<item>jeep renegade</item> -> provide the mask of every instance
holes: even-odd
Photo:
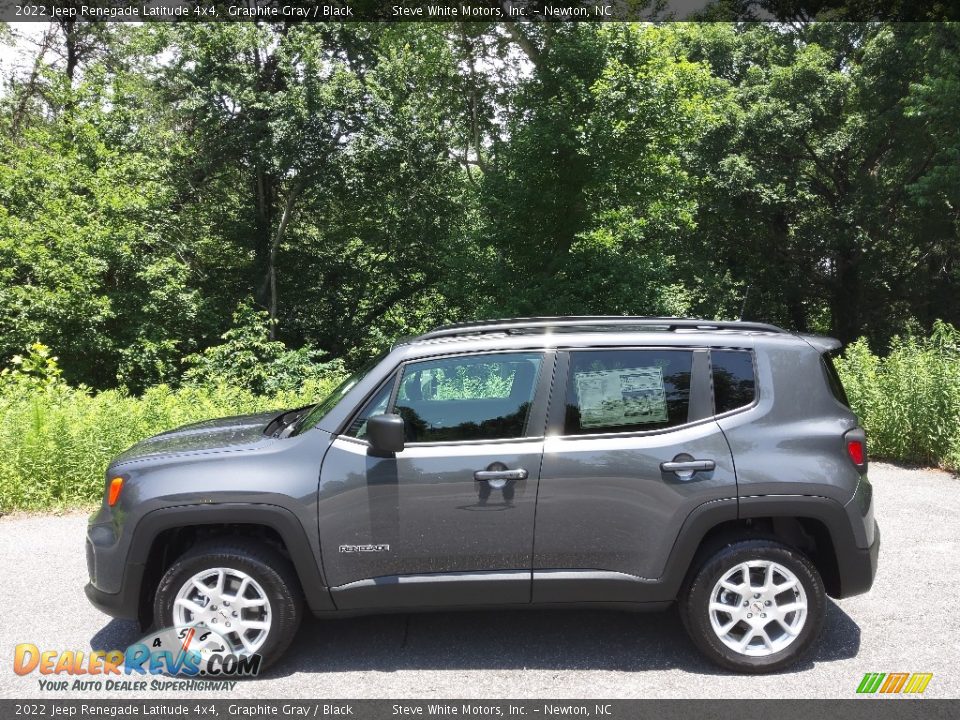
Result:
[[[728,670],[770,672],[793,663],[814,644],[823,623],[827,600],[866,592],[874,579],[880,542],[867,475],[866,435],[852,412],[830,358],[839,342],[756,323],[633,317],[517,318],[444,327],[398,344],[313,407],[196,423],[140,442],[109,464],[102,506],[90,520],[86,545],[90,602],[109,615],[138,619],[143,627],[201,627],[214,631],[240,656],[258,654],[269,664],[287,649],[307,608],[318,617],[463,608],[581,607],[650,610],[676,605],[691,639],[706,656]]]

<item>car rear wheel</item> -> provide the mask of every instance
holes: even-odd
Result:
[[[202,627],[216,632],[228,646],[227,651],[240,657],[258,654],[262,657],[262,668],[279,658],[292,641],[303,614],[301,593],[295,572],[290,562],[272,547],[237,538],[217,540],[197,545],[175,561],[162,577],[155,596],[154,615],[156,627]]]
[[[801,553],[777,542],[766,540],[745,540],[728,545],[706,559],[694,575],[681,601],[681,617],[693,641],[705,655],[720,666],[736,671],[759,673],[776,671],[795,663],[811,646],[820,633],[825,613],[826,597],[820,576],[810,561]]]

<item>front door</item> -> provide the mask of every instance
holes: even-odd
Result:
[[[406,363],[373,395],[348,428],[333,443],[324,460],[320,478],[319,523],[324,570],[337,606],[342,609],[418,606],[473,605],[529,602],[535,505],[542,452],[549,373],[544,371],[545,354],[525,352],[451,356]],[[405,418],[406,448],[392,458],[371,456],[365,437],[366,418],[389,410]]]
[[[713,413],[708,350],[693,349],[617,349],[575,350],[561,356],[551,409],[550,429],[545,444],[538,502],[534,565],[533,598],[535,602],[645,601],[666,569],[667,559],[685,519],[698,504],[737,497],[736,482],[731,452]],[[731,505],[731,519],[735,518],[735,500]]]

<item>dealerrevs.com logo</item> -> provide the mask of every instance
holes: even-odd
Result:
[[[137,691],[152,690],[232,690],[236,682],[232,678],[257,676],[263,658],[258,654],[237,654],[221,635],[204,627],[165,628],[149,635],[124,650],[93,651],[41,649],[33,643],[19,643],[14,650],[13,669],[16,674],[24,676],[36,673],[42,676],[39,680],[39,689],[48,691],[87,690]],[[69,680],[50,676],[68,676]]]
[[[895,695],[899,694],[912,695],[919,695],[924,693],[933,676],[933,673],[914,673],[898,672],[896,673],[866,673],[857,688],[857,694],[872,694]]]

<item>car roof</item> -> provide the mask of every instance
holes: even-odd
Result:
[[[649,345],[654,346],[697,346],[754,347],[760,342],[809,344],[811,336],[801,337],[776,326],[764,323],[739,321],[721,321],[690,318],[632,316],[560,316],[498,319],[442,326],[424,334],[401,341],[394,347],[406,349],[405,356],[410,357],[448,352],[515,350],[526,348],[597,347]]]
[[[706,331],[722,329],[784,333],[782,329],[770,324],[740,321],[718,321],[693,318],[643,316],[586,316],[575,316],[527,317],[485,320],[476,322],[451,324],[442,326],[416,338],[420,340],[490,332],[502,332],[593,331],[613,331],[658,329],[669,331],[681,329]]]

